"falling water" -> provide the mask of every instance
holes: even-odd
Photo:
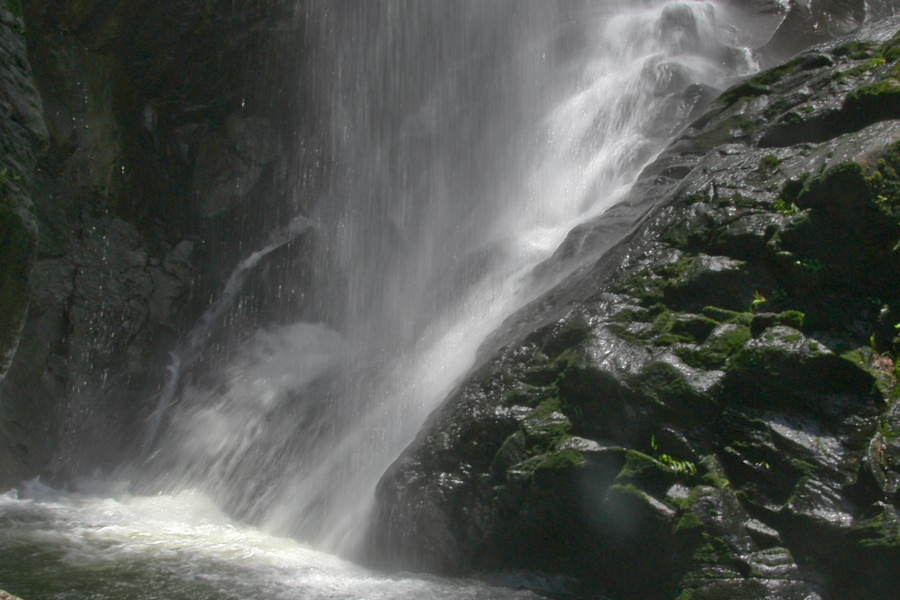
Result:
[[[527,274],[552,253],[573,226],[597,216],[622,197],[641,169],[681,127],[693,107],[682,92],[692,83],[715,85],[752,71],[755,64],[709,2],[466,2],[313,3],[311,17],[318,26],[317,84],[334,158],[332,187],[311,216],[323,228],[311,283],[312,302],[300,323],[256,333],[216,375],[215,386],[187,385],[154,455],[154,485],[173,490],[189,486],[203,490],[232,514],[275,532],[285,532],[332,551],[352,552],[366,518],[377,479],[472,364],[479,344],[509,315],[541,291]]]
[[[251,270],[267,255],[292,241],[311,227],[311,222],[303,216],[297,216],[285,227],[275,232],[267,245],[251,254],[237,265],[229,277],[220,297],[203,313],[195,326],[189,331],[180,347],[172,353],[172,361],[168,369],[168,375],[156,408],[151,416],[142,447],[142,454],[145,455],[152,450],[162,420],[169,405],[178,391],[182,371],[191,367],[197,359],[199,353],[210,338],[214,325],[234,300],[243,287]]]
[[[317,226],[308,304],[293,324],[259,330],[200,379],[176,377],[190,369],[183,356],[148,438],[154,444],[150,460],[129,471],[134,490],[183,499],[186,490],[210,501],[230,516],[331,552],[354,557],[379,477],[473,364],[479,346],[503,320],[554,283],[529,277],[535,266],[550,256],[573,227],[597,217],[623,197],[642,169],[680,131],[694,106],[683,90],[697,83],[721,88],[757,68],[726,9],[712,2],[652,0],[484,0],[382,1],[309,0],[301,12],[314,47],[308,85],[319,98],[321,131],[331,156],[329,189],[308,216]],[[199,352],[189,335],[185,357]]]

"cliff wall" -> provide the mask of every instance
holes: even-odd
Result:
[[[304,90],[286,84],[302,50],[295,3],[142,1],[96,2],[13,0],[0,4],[2,170],[0,316],[0,486],[3,490],[39,473],[58,482],[117,464],[130,452],[164,380],[170,351],[224,283],[232,266],[270,230],[301,211],[306,198],[280,199],[288,194],[291,160],[302,166],[295,147],[297,129],[272,125],[298,112]]]

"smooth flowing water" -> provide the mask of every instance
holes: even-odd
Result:
[[[598,216],[623,197],[641,170],[683,126],[694,105],[684,90],[695,82],[720,88],[757,68],[747,47],[761,41],[743,37],[734,22],[745,18],[711,2],[651,0],[490,0],[379,1],[317,0],[304,3],[301,14],[313,48],[307,83],[319,99],[318,122],[331,156],[329,187],[308,216],[317,231],[308,305],[294,323],[258,331],[227,353],[204,378],[181,380],[186,364],[173,364],[173,380],[148,432],[148,458],[119,472],[131,493],[151,496],[8,496],[0,501],[3,553],[39,555],[34,572],[47,569],[62,577],[110,580],[93,597],[116,597],[114,580],[126,580],[127,597],[153,598],[147,587],[162,586],[166,597],[228,597],[241,595],[260,598],[505,597],[478,584],[415,579],[385,580],[278,536],[289,536],[319,550],[356,558],[378,479],[473,363],[478,347],[503,320],[554,283],[531,277],[533,267],[551,255],[572,227]],[[190,337],[181,350],[193,356],[198,350]],[[9,576],[8,561],[0,558],[0,576]],[[246,260],[264,261],[265,247]]]

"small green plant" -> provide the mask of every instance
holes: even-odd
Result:
[[[777,168],[782,162],[777,156],[773,154],[769,154],[763,158],[760,162],[760,168],[763,170],[773,170]]]
[[[697,474],[697,468],[695,464],[690,461],[680,461],[665,453],[659,453],[658,446],[654,436],[651,436],[651,447],[658,462],[662,464],[670,471],[677,474],[687,476],[692,476]]]
[[[824,265],[818,261],[814,259],[801,259],[796,261],[795,260],[795,265],[803,267],[807,271],[811,273],[817,273],[823,269]]]
[[[757,312],[761,308],[769,301],[757,291],[755,291],[753,299],[750,304],[750,312]]]
[[[799,207],[792,201],[789,205],[784,199],[778,198],[773,203],[773,208],[780,214],[787,216],[796,214],[800,212]]]

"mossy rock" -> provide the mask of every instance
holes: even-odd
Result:
[[[894,78],[888,78],[876,83],[863,87],[848,95],[843,107],[843,112],[859,127],[884,120],[900,118],[900,81]]]
[[[875,55],[880,55],[877,42],[866,40],[852,40],[836,47],[831,50],[832,55],[838,57],[848,57],[855,60],[859,60],[871,58]]]
[[[723,394],[727,402],[770,410],[805,413],[825,421],[833,419],[835,423],[840,423],[847,414],[871,414],[877,394],[877,388],[871,374],[834,354],[811,349],[809,341],[799,330],[783,326],[776,326],[767,329],[733,355],[726,367]]]
[[[791,226],[780,233],[780,246],[799,259],[802,268],[794,275],[808,278],[810,268],[821,285],[836,289],[846,289],[860,296],[880,296],[892,293],[900,282],[900,272],[895,267],[897,258],[893,249],[900,237],[900,223],[891,213],[893,202],[892,169],[885,165],[881,170],[889,176],[867,176],[865,167],[859,163],[849,162],[832,167],[820,176],[807,178],[783,193],[797,192],[795,202],[801,209],[811,209],[804,219],[795,221]]]
[[[676,354],[692,367],[702,369],[714,369],[723,367],[730,357],[743,347],[746,342],[751,339],[750,328],[740,323],[730,322],[718,326],[710,334],[701,346],[675,349]]]
[[[659,494],[678,480],[680,475],[666,465],[654,458],[636,450],[628,450],[625,457],[625,463],[615,482],[620,485],[635,485]]]
[[[886,509],[874,517],[855,524],[850,534],[852,539],[858,544],[863,547],[893,552],[900,559],[900,544],[900,521],[894,509]]]
[[[755,314],[752,319],[750,326],[750,332],[752,336],[757,337],[768,328],[779,325],[790,327],[798,330],[802,330],[806,319],[806,315],[799,311],[792,310],[779,313],[765,313]]]
[[[664,414],[668,414],[673,423],[689,423],[694,420],[704,418],[716,409],[710,397],[700,391],[706,388],[705,373],[699,372],[692,372],[688,369],[676,368],[667,362],[660,361],[649,364],[628,381],[632,389],[639,390],[645,401]]]

